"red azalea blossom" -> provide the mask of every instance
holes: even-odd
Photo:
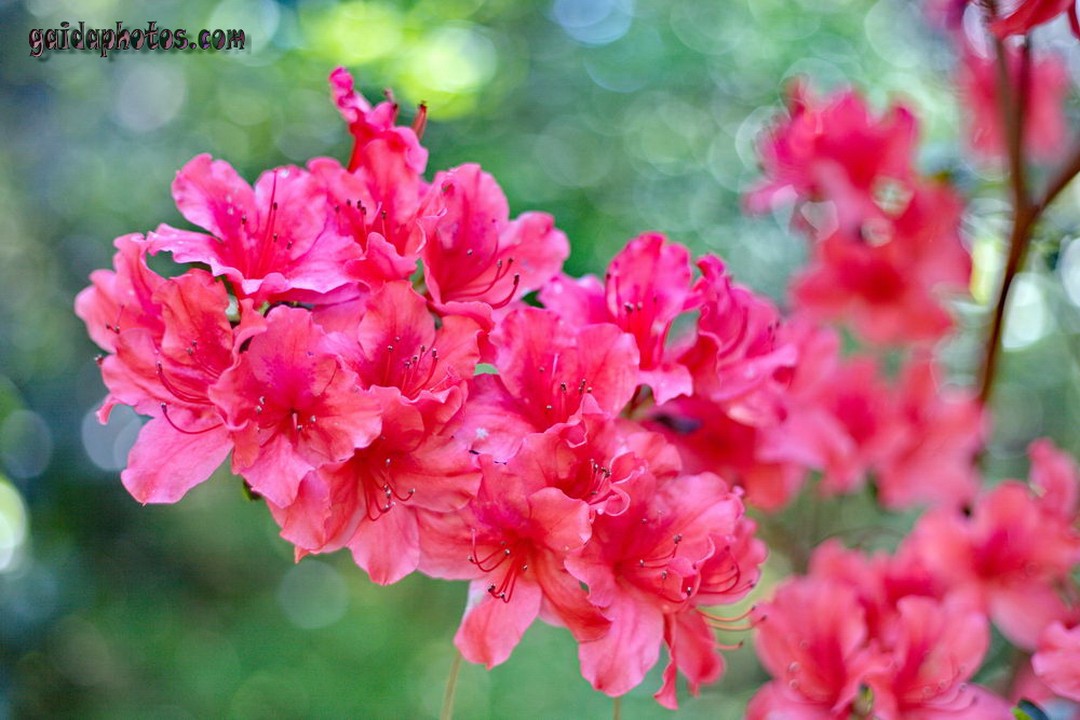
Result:
[[[247,301],[240,305],[240,320],[234,329],[226,313],[229,301],[225,288],[208,274],[198,269],[168,281],[155,274],[144,264],[148,244],[140,238],[127,235],[116,240],[115,272],[103,271],[95,274],[94,285],[81,293],[76,301],[76,311],[87,323],[92,336],[111,354],[101,359],[102,376],[110,392],[98,414],[104,423],[115,405],[126,404],[153,418],[140,432],[121,477],[127,488],[139,502],[175,502],[195,485],[208,478],[232,449],[232,438],[218,408],[209,397],[208,390],[235,361],[238,347],[263,329],[263,321]]]
[[[714,256],[707,256],[697,262],[702,274],[694,288],[701,308],[694,339],[678,360],[690,370],[695,393],[721,405],[732,419],[751,424],[765,424],[775,419],[782,411],[782,395],[797,359],[796,347],[776,334],[780,324],[779,313],[772,303],[733,282],[722,262]]]
[[[233,471],[245,477],[252,489],[279,507],[293,503],[303,477],[314,469],[349,459],[357,448],[367,447],[380,432],[379,405],[373,397],[360,389],[355,374],[344,366],[338,355],[327,348],[326,337],[305,310],[279,306],[268,315],[266,332],[254,338],[239,363],[224,373],[209,395],[220,409],[234,438]]]
[[[338,67],[330,75],[332,98],[342,116],[348,124],[350,133],[354,139],[354,145],[348,167],[349,172],[379,165],[378,161],[373,159],[382,155],[391,154],[399,156],[407,168],[417,175],[422,174],[426,166],[428,154],[420,142],[426,120],[426,109],[422,105],[413,127],[404,127],[396,125],[399,106],[389,94],[386,101],[374,106],[356,90],[353,77],[344,67]]]
[[[427,514],[422,520],[428,525],[421,537],[421,570],[435,577],[472,580],[468,607],[454,642],[467,660],[492,667],[505,661],[526,630],[538,616],[567,626],[580,642],[606,632],[607,622],[587,601],[577,581],[562,567],[567,556],[582,547],[591,537],[589,504],[567,496],[562,490],[545,484],[545,478],[531,471],[531,465],[516,457],[505,465],[494,463],[489,456],[480,456],[483,478],[477,497],[461,512],[443,515]]]
[[[420,201],[428,189],[419,175],[394,176],[392,170],[381,173],[392,176],[386,179],[364,167],[349,173],[335,159],[317,158],[309,162],[310,173],[325,188],[333,217],[330,228],[338,235],[352,239],[358,248],[358,257],[351,259],[346,266],[352,276],[370,286],[377,286],[383,282],[407,279],[414,271],[425,236],[423,223],[426,219],[420,213]]]
[[[400,281],[385,284],[369,298],[359,323],[348,334],[357,340],[338,349],[366,388],[393,388],[404,398],[416,404],[439,404],[439,415],[445,419],[455,414],[461,406],[467,381],[472,378],[479,358],[478,342],[479,326],[468,318],[452,316],[443,319],[438,329],[424,299],[414,291],[408,282]]]
[[[413,273],[425,236],[424,217],[421,213],[421,204],[429,188],[422,176],[427,163],[427,151],[419,142],[427,112],[422,105],[413,128],[396,126],[398,106],[390,99],[373,107],[355,90],[352,76],[343,68],[338,68],[329,76],[333,97],[354,138],[354,147],[347,168],[329,158],[316,158],[309,163],[310,170],[324,185],[335,217],[337,233],[355,240],[364,256],[347,264],[350,274],[372,287],[385,281],[406,279]]]
[[[1031,60],[1025,105],[1019,116],[1024,120],[1023,135],[1025,155],[1035,160],[1055,161],[1067,137],[1064,104],[1069,88],[1067,68],[1058,54],[1047,54]],[[966,112],[968,131],[966,135],[972,149],[978,156],[991,160],[1002,160],[1008,154],[998,95],[997,62],[993,59],[980,54],[968,44],[963,52],[957,84]],[[1019,93],[1022,53],[1017,48],[1005,47],[1010,74],[1010,92]]]
[[[348,546],[358,565],[366,570],[374,583],[392,584],[417,568],[420,558],[420,536],[419,510],[443,513],[459,510],[475,495],[481,479],[476,459],[442,421],[426,416],[400,396],[383,395],[380,405],[381,432],[378,437],[343,463],[322,466],[303,477],[296,500],[284,508],[270,505],[285,538],[297,546],[298,554],[333,551]]]
[[[661,644],[668,645],[672,665],[655,697],[666,706],[675,708],[675,668],[687,674],[691,690],[719,678],[723,668],[710,627],[697,613],[698,595],[715,602],[719,595],[731,603],[753,588],[764,553],[762,546],[740,543],[743,506],[737,496],[715,474],[658,477],[646,473],[630,483],[631,504],[626,513],[597,517],[589,544],[565,562],[571,573],[589,587],[589,601],[601,608],[612,624],[607,635],[580,645],[579,655],[584,676],[599,690],[616,697],[639,685],[647,671],[658,661]]]
[[[115,352],[117,339],[123,330],[135,327],[145,328],[155,337],[160,337],[163,331],[160,306],[153,298],[154,292],[165,280],[147,267],[148,244],[141,234],[119,236],[114,242],[117,251],[113,259],[114,270],[95,270],[90,277],[92,285],[79,293],[75,301],[75,313],[85,322],[90,337],[99,347],[108,352]]]
[[[808,578],[790,581],[777,590],[775,598],[768,604],[759,606],[755,648],[763,666],[775,678],[755,695],[747,709],[748,720],[764,720],[782,713],[795,718],[811,720],[841,717],[849,714],[860,692],[860,683],[867,670],[882,662],[866,651],[867,632],[863,611],[852,588],[819,579]]]
[[[1080,624],[1068,628],[1059,620],[1048,626],[1041,635],[1032,662],[1035,675],[1043,681],[1057,696],[1080,702]]]
[[[690,254],[685,247],[668,241],[659,233],[646,233],[632,240],[611,261],[602,287],[594,278],[588,277],[578,281],[559,276],[541,291],[541,299],[547,307],[568,321],[577,324],[613,323],[634,338],[640,357],[640,384],[649,385],[659,402],[692,392],[691,380],[686,369],[675,363],[665,346],[668,334],[676,317],[696,304],[691,288]]]
[[[756,646],[760,659],[774,679],[751,700],[747,717],[762,720],[782,714],[786,717],[822,719],[858,715],[892,720],[941,719],[950,718],[1004,720],[1010,716],[1008,703],[982,688],[966,684],[981,663],[989,644],[988,621],[978,609],[960,597],[939,599],[928,575],[911,574],[912,566],[891,567],[897,562],[908,563],[910,558],[864,557],[829,542],[816,550],[808,576],[789,579],[778,588],[774,599],[758,608],[759,626]]]
[[[1051,452],[1041,443],[1032,447],[1033,478],[1051,479],[1052,492],[1016,481],[1007,481],[977,498],[969,517],[956,510],[938,509],[923,515],[904,544],[907,550],[919,556],[927,567],[951,591],[971,598],[974,603],[989,615],[1001,632],[1019,648],[1035,649],[1040,632],[1053,620],[1064,617],[1067,609],[1060,591],[1073,567],[1080,561],[1080,532],[1075,527],[1075,505],[1065,511],[1057,501],[1066,493],[1075,498],[1077,479],[1075,466],[1067,477],[1060,474],[1067,466],[1057,451]]]
[[[974,458],[983,444],[987,431],[986,417],[973,392],[944,386],[937,379],[938,368],[926,354],[920,354],[911,359],[903,369],[895,393],[892,412],[887,416],[882,432],[888,447],[877,464],[877,481],[882,506],[889,508],[906,508],[919,505],[963,506],[975,497],[980,481],[974,466]]]
[[[916,185],[904,208],[896,215],[887,214],[877,219],[872,235],[851,235],[838,230],[818,240],[813,249],[811,264],[794,279],[791,294],[803,313],[818,320],[846,319],[865,339],[878,344],[923,343],[940,339],[952,326],[952,318],[940,302],[939,291],[966,287],[971,269],[970,257],[960,240],[959,230],[962,205],[958,196],[949,187],[934,183]]]
[[[841,233],[859,234],[863,225],[883,217],[884,213],[875,198],[890,183],[908,184],[915,178],[911,162],[916,135],[916,122],[911,112],[903,105],[895,105],[880,117],[875,117],[860,96],[853,91],[840,92],[822,101],[813,97],[801,83],[792,88],[789,103],[790,118],[776,124],[765,136],[759,150],[765,174],[763,181],[746,195],[748,210],[757,213],[765,212],[778,197],[790,192],[800,203],[826,201],[834,205]]]
[[[465,421],[474,449],[505,459],[512,455],[526,434],[542,431],[569,420],[581,411],[599,411],[610,416],[619,414],[634,394],[637,377],[637,350],[631,338],[612,325],[592,325],[576,328],[550,311],[534,308],[522,308],[508,314],[491,336],[498,375],[484,374],[473,378]]]
[[[207,230],[209,234],[176,229],[164,224],[148,237],[153,252],[169,251],[177,262],[207,263],[214,275],[226,277],[240,296],[253,298],[256,302],[291,299],[297,293],[328,293],[352,281],[344,267],[360,255],[360,248],[349,238],[327,231],[329,211],[326,195],[310,173],[295,167],[278,168],[263,174],[252,189],[228,163],[205,154],[193,158],[178,173],[172,189],[177,206],[187,220]]]
[[[551,216],[531,211],[511,221],[506,198],[496,181],[476,165],[468,164],[436,175],[425,205],[425,214],[436,216],[421,254],[424,264],[424,279],[434,307],[440,315],[461,314],[475,318],[489,330],[492,325],[492,313],[506,307],[530,291],[535,290],[557,274],[570,251],[565,234],[555,228]]]

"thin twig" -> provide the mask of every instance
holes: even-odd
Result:
[[[1018,78],[1016,94],[1012,91],[1013,87],[1006,46],[999,37],[994,39],[997,72],[996,87],[999,114],[1002,120],[1007,148],[1009,177],[1013,200],[1014,218],[1009,240],[1009,250],[989,336],[985,350],[979,393],[980,403],[985,407],[988,403],[1000,353],[1001,339],[1008,296],[1014,278],[1022,265],[1030,240],[1030,228],[1039,213],[1033,212],[1028,194],[1022,143],[1025,118],[1023,102],[1024,88],[1030,84],[1022,78]],[[1030,72],[1030,62],[1021,62],[1021,72]]]
[[[462,656],[459,652],[455,652],[448,676],[442,707],[440,714],[440,720],[452,720],[453,716],[456,688],[462,661]]]

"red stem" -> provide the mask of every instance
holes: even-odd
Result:
[[[1043,194],[1036,201],[1031,199],[1027,186],[1023,153],[1024,124],[1024,111],[1031,84],[1031,51],[1029,38],[1024,39],[1016,96],[1013,91],[1004,43],[999,39],[995,39],[999,109],[1004,123],[1008,147],[1009,177],[1013,197],[1014,217],[1009,239],[1008,254],[989,335],[985,349],[979,392],[979,401],[985,407],[989,400],[1001,352],[1001,340],[1008,297],[1014,278],[1022,267],[1030,246],[1032,229],[1044,211],[1080,171],[1080,144],[1073,154],[1051,178]]]

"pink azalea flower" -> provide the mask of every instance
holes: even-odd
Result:
[[[1039,497],[1041,510],[1067,526],[1076,521],[1080,507],[1080,472],[1074,459],[1056,447],[1050,439],[1043,438],[1033,441],[1028,448],[1028,453],[1031,460],[1030,481]]]
[[[882,430],[889,412],[888,392],[879,375],[876,362],[870,357],[857,357],[833,367],[827,375],[814,378],[803,372],[797,373],[798,389],[793,389],[793,398],[784,421],[766,430],[760,456],[773,461],[797,462],[822,473],[821,491],[826,494],[849,493],[864,486],[867,472],[886,451],[892,440]]]
[[[1067,12],[1074,33],[1080,38],[1080,19],[1078,19],[1076,0],[1013,0],[1005,3],[1000,16],[990,23],[990,29],[1001,38],[1011,35],[1025,34],[1035,27],[1050,21]]]
[[[140,432],[120,479],[139,502],[176,502],[193,486],[207,479],[233,447],[232,437],[217,405],[209,398],[209,390],[237,360],[237,351],[249,339],[262,332],[266,324],[246,300],[240,304],[241,321],[234,329],[225,313],[229,303],[224,287],[203,271],[194,270],[163,283],[154,294],[161,304],[164,333],[155,339],[151,331],[136,327],[120,334],[116,354],[102,362],[103,379],[111,392],[102,409],[103,419],[115,403],[131,404],[137,411],[154,417]]]
[[[569,253],[569,246],[565,235],[554,227],[553,219],[545,213],[528,212],[511,221],[506,197],[494,179],[473,163],[436,174],[423,213],[437,216],[422,251],[425,281],[433,306],[440,315],[461,314],[473,317],[491,329],[493,313],[541,286],[557,274]]]
[[[869,650],[864,611],[853,588],[823,579],[808,577],[788,580],[778,588],[772,601],[758,606],[755,645],[758,658],[774,680],[764,685],[749,703],[747,713],[748,720],[766,720],[773,717],[788,717],[809,720],[823,720],[848,716],[860,693],[860,685],[869,671],[886,663]]]
[[[700,303],[700,315],[693,341],[679,359],[691,372],[695,394],[708,398],[722,407],[731,418],[750,424],[764,424],[773,421],[782,411],[782,398],[797,358],[796,347],[777,335],[781,317],[772,303],[733,283],[722,262],[714,256],[706,256],[697,263],[703,274],[694,287]]]
[[[113,259],[114,270],[97,270],[90,274],[91,285],[80,292],[75,301],[75,313],[85,322],[90,337],[99,347],[108,352],[115,352],[117,338],[123,330],[134,327],[147,328],[155,338],[163,333],[160,304],[153,300],[154,291],[166,280],[150,270],[146,263],[148,244],[141,234],[130,234],[115,238],[114,244],[118,250]]]
[[[429,188],[422,178],[427,160],[427,151],[419,142],[427,112],[422,105],[413,128],[396,126],[398,107],[391,98],[373,108],[354,88],[353,78],[344,68],[338,68],[329,76],[335,103],[345,119],[354,138],[354,146],[347,170],[332,159],[316,158],[309,163],[310,171],[325,185],[340,235],[353,238],[363,251],[363,258],[349,263],[349,270],[356,278],[373,287],[385,281],[406,279],[413,273],[425,235],[420,205]]]
[[[801,360],[793,375],[784,421],[764,429],[760,457],[768,461],[793,463],[822,472],[821,492],[826,495],[853,493],[865,484],[867,472],[882,456],[887,440],[883,430],[889,410],[888,391],[881,378],[876,361],[868,357],[859,357],[841,361],[839,357],[838,335],[810,325],[794,328],[799,334],[800,352],[806,363]]]
[[[661,645],[667,645],[671,659],[661,688],[654,697],[666,707],[676,708],[675,677],[677,670],[686,674],[691,691],[718,678],[724,669],[711,628],[696,611],[698,600],[731,602],[753,588],[765,550],[760,544],[745,542],[746,531],[741,529],[743,504],[716,475],[678,476],[664,479],[646,473],[630,481],[632,503],[625,513],[596,517],[592,539],[580,552],[567,558],[566,569],[589,588],[589,599],[612,622],[608,634],[578,646],[582,672],[595,688],[615,697],[635,688],[658,660]]]
[[[941,596],[941,590],[911,555],[867,557],[830,541],[815,550],[809,576],[790,579],[778,587],[774,600],[760,607],[756,648],[763,664],[775,680],[764,687],[750,703],[748,717],[839,718],[854,715],[893,720],[1009,718],[1009,704],[968,681],[981,665],[989,643],[988,618],[962,596]]]
[[[498,375],[483,374],[475,377],[470,388],[470,401],[466,409],[465,425],[474,449],[506,459],[514,454],[523,437],[532,432],[542,432],[558,424],[566,422],[582,411],[598,411],[613,417],[620,413],[635,391],[637,379],[637,351],[632,338],[614,326],[606,324],[575,327],[550,311],[534,308],[523,308],[511,312],[491,334]]]
[[[433,577],[471,580],[468,606],[454,642],[466,660],[492,667],[505,661],[533,621],[539,616],[550,622],[568,627],[580,642],[606,633],[608,622],[588,601],[578,582],[562,566],[568,555],[580,549],[591,538],[590,507],[585,501],[568,497],[561,489],[546,484],[546,478],[534,471],[528,456],[516,456],[506,464],[497,463],[485,455],[479,456],[483,478],[477,497],[461,512],[442,514],[425,513],[422,517],[420,568]]]
[[[387,282],[370,296],[359,324],[346,335],[357,339],[338,349],[350,368],[357,373],[364,387],[392,389],[413,404],[436,405],[443,424],[459,410],[464,400],[467,381],[472,378],[479,358],[478,337],[480,330],[475,321],[462,317],[446,317],[438,329],[424,299],[405,281]]]
[[[1007,720],[1012,717],[1009,703],[981,688],[967,684],[981,664],[989,644],[989,631],[986,616],[961,601],[942,602],[927,597],[909,596],[897,600],[895,621],[878,635],[890,649],[891,663],[887,667],[871,671],[866,681],[873,693],[873,714],[883,720],[920,719]]]
[[[907,203],[898,215],[884,214],[855,235],[838,230],[818,240],[814,246],[811,264],[795,278],[792,288],[794,303],[809,317],[819,320],[845,319],[864,338],[878,344],[918,343],[939,340],[952,326],[952,319],[937,296],[941,290],[965,288],[970,274],[971,260],[958,235],[962,207],[959,197],[947,186],[927,183],[915,186]],[[873,228],[871,236],[866,235],[867,228]]]
[[[263,328],[263,320],[246,301],[240,305],[240,322],[233,328],[225,311],[230,303],[224,286],[199,269],[168,280],[155,275],[145,264],[146,242],[133,236],[117,238],[116,272],[98,271],[92,278],[94,284],[76,298],[76,312],[85,319],[92,336],[111,354],[101,359],[103,379],[110,392],[98,414],[103,423],[117,403],[128,405],[153,418],[142,428],[121,477],[125,486],[139,502],[175,502],[195,485],[208,478],[233,448],[231,438],[219,411],[208,397],[208,390],[236,360],[236,349]]]
[[[356,244],[362,257],[350,261],[347,266],[352,275],[369,286],[376,287],[383,282],[408,279],[414,272],[424,238],[423,218],[420,214],[420,201],[428,190],[419,175],[410,175],[406,169],[384,169],[378,174],[363,167],[349,173],[335,159],[315,158],[308,163],[310,171],[327,193],[333,216],[331,227],[338,235],[351,238]]]
[[[380,433],[380,417],[378,401],[361,389],[356,375],[342,364],[340,357],[329,346],[325,335],[306,310],[278,306],[268,315],[266,333],[253,338],[238,364],[223,373],[217,384],[210,388],[210,397],[221,410],[234,440],[233,471],[245,477],[252,489],[280,508],[295,501],[302,478],[320,466],[347,461],[357,449],[367,447]]]
[[[906,508],[921,504],[960,507],[973,499],[981,483],[975,469],[974,460],[986,437],[987,420],[972,391],[942,386],[935,376],[938,370],[930,357],[923,354],[916,356],[904,367],[894,401],[894,408],[881,431],[890,447],[876,465],[876,477],[881,505],[891,509]]]
[[[1066,122],[1064,114],[1064,103],[1069,87],[1067,71],[1062,58],[1054,53],[1032,59],[1026,102],[1021,115],[1025,122],[1023,135],[1026,156],[1043,161],[1056,160],[1066,139]],[[985,56],[969,45],[963,51],[957,83],[966,113],[968,129],[965,134],[974,152],[983,159],[1002,160],[1008,153],[998,96],[996,60]],[[1010,93],[1018,94],[1022,61],[1019,49],[1008,47],[1007,60],[1010,71]]]
[[[852,492],[863,485],[868,470],[882,457],[889,444],[883,430],[891,401],[872,358],[862,358],[841,362],[839,355],[839,335],[800,319],[780,327],[776,347],[789,347],[800,361],[787,372],[786,392],[776,395],[778,413],[770,423],[765,415],[752,425],[728,417],[723,408],[697,396],[658,407],[652,418],[680,451],[689,471],[712,469],[746,489],[748,504],[768,511],[780,508],[798,491],[809,469],[822,472],[821,492],[828,494]]]
[[[381,433],[366,447],[358,450],[344,463],[323,466],[304,476],[295,501],[286,507],[269,506],[282,528],[282,536],[297,546],[297,554],[332,552],[348,545],[357,564],[366,570],[374,583],[393,584],[417,568],[420,557],[420,510],[442,513],[461,510],[476,493],[481,479],[475,456],[445,426],[443,420],[427,418],[403,397],[384,394],[380,401]]]
[[[294,167],[278,168],[263,174],[252,189],[227,162],[202,154],[191,160],[179,171],[173,183],[173,195],[182,214],[190,222],[207,230],[209,235],[162,225],[148,237],[152,252],[171,251],[174,261],[206,263],[214,275],[227,277],[238,296],[252,298],[258,303],[271,299],[291,299],[290,293],[326,293],[352,282],[345,270],[348,262],[361,256],[359,248],[350,238],[326,231],[330,211],[325,193],[307,171]]]
[[[592,275],[575,281],[564,276],[558,277],[542,289],[540,296],[545,306],[570,322],[577,324],[613,323],[634,338],[640,355],[640,384],[650,385],[658,403],[677,396],[691,394],[691,379],[686,369],[675,361],[665,343],[675,317],[697,304],[691,289],[690,254],[684,246],[670,242],[660,233],[646,233],[630,241],[611,261],[603,286]]]
[[[386,101],[373,106],[355,89],[353,77],[344,67],[337,67],[329,77],[333,99],[354,138],[354,146],[348,166],[350,172],[363,168],[379,167],[387,155],[400,156],[403,166],[417,176],[423,175],[428,156],[427,150],[420,145],[419,137],[422,133],[426,119],[426,108],[422,105],[413,127],[402,127],[396,125],[399,106],[389,94]]]
[[[1042,630],[1051,622],[1065,616],[1066,608],[1059,591],[1080,558],[1080,532],[1074,527],[1075,515],[1063,517],[1060,507],[1036,494],[1042,490],[1016,481],[1007,481],[977,499],[969,517],[957,511],[942,509],[929,512],[921,518],[905,543],[937,578],[954,592],[967,596],[990,616],[994,623],[1011,642],[1021,648],[1034,649]],[[1051,456],[1043,450],[1032,454],[1041,465]],[[1058,470],[1041,467],[1037,473],[1043,477]],[[1049,493],[1048,497],[1058,499],[1061,493]]]
[[[755,213],[765,212],[776,199],[793,194],[800,203],[828,201],[834,206],[841,233],[856,236],[864,224],[880,221],[886,214],[875,198],[887,183],[909,184],[915,177],[911,163],[916,137],[916,122],[911,112],[903,105],[895,105],[880,117],[873,115],[861,97],[852,90],[840,92],[823,100],[815,99],[801,83],[793,86],[789,101],[789,118],[776,124],[764,137],[759,147],[765,178],[745,196],[748,209]]]
[[[1036,652],[1032,659],[1032,666],[1036,676],[1046,683],[1058,696],[1080,702],[1080,624],[1067,628],[1061,621],[1049,625],[1040,636]]]
[[[515,463],[543,480],[544,485],[558,488],[571,498],[585,501],[590,507],[591,518],[598,514],[618,514],[626,510],[630,497],[624,488],[631,478],[645,470],[644,461],[634,453],[625,436],[634,430],[619,424],[603,412],[584,412],[572,422],[556,426],[545,432],[526,435],[515,457]]]

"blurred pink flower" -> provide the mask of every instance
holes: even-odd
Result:
[[[1057,159],[1067,135],[1064,104],[1069,88],[1068,74],[1062,58],[1055,53],[1032,59],[1028,84],[1027,101],[1020,114],[1024,121],[1023,135],[1026,154],[1035,160],[1048,161]],[[1007,148],[998,93],[996,61],[983,55],[968,44],[962,54],[957,83],[965,113],[967,128],[965,135],[973,151],[983,159],[1000,160],[1006,156]],[[1010,73],[1010,93],[1016,98],[1020,90],[1021,54],[1018,48],[1006,47],[1007,61]]]
[[[1059,502],[1065,490],[1064,483],[1053,479],[1054,492],[1017,481],[1005,481],[976,500],[969,516],[958,510],[939,508],[922,516],[904,543],[906,550],[919,556],[927,568],[951,591],[966,596],[987,614],[1006,637],[1018,647],[1033,650],[1043,629],[1053,621],[1065,617],[1067,609],[1061,593],[1074,566],[1080,561],[1080,531],[1075,528],[1075,507],[1065,513]],[[1045,445],[1038,443],[1032,445],[1033,477],[1058,477],[1060,455],[1048,452]],[[1075,497],[1075,468],[1071,478],[1066,478]],[[1049,460],[1055,467],[1046,467]]]
[[[1062,622],[1058,621],[1049,625],[1040,636],[1036,651],[1032,659],[1032,666],[1036,675],[1060,697],[1080,702],[1080,624],[1067,628]]]

